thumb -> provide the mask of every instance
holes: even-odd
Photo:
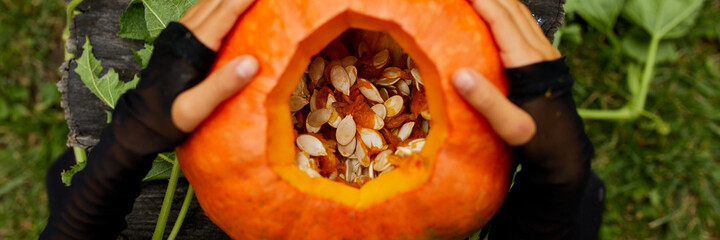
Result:
[[[474,70],[468,69],[460,69],[453,74],[452,78],[454,86],[458,92],[475,110],[486,118],[495,132],[507,143],[512,146],[518,146],[527,143],[534,135],[536,131],[536,126],[534,121],[529,114],[511,102],[493,85],[485,78]]]
[[[174,101],[171,111],[173,122],[180,130],[187,133],[191,132],[206,118],[212,113],[217,106],[242,89],[249,83],[259,70],[259,63],[253,56],[245,55],[234,59],[218,70],[214,72],[199,84],[181,93]]]

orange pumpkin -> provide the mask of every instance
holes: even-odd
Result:
[[[371,0],[353,1],[331,0],[259,0],[241,17],[220,51],[216,69],[239,55],[248,54],[258,57],[262,70],[248,86],[217,109],[177,151],[184,174],[195,189],[197,198],[208,217],[233,238],[339,239],[394,238],[454,238],[467,236],[487,223],[501,205],[508,188],[510,160],[507,146],[494,134],[484,118],[476,113],[453,89],[450,79],[454,71],[464,66],[479,71],[503,92],[507,92],[507,84],[495,44],[487,27],[466,0]],[[371,181],[359,189],[323,178],[310,178],[293,165],[295,151],[288,99],[312,57],[348,28],[388,32],[405,50],[419,67],[426,86],[429,105],[433,118],[433,127],[421,154],[423,167],[397,169]]]

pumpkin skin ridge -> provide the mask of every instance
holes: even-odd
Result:
[[[431,112],[437,115],[439,109],[451,120],[444,131],[447,135],[443,142],[438,142],[439,150],[429,159],[434,161],[425,182],[418,187],[363,209],[355,209],[334,201],[301,192],[276,173],[270,164],[271,140],[253,143],[248,140],[241,141],[251,145],[237,148],[248,152],[237,153],[226,140],[244,140],[221,130],[230,128],[221,126],[235,124],[237,128],[248,128],[240,135],[257,139],[270,139],[268,128],[278,127],[268,120],[272,109],[267,109],[272,99],[265,100],[269,89],[278,90],[270,82],[282,82],[280,78],[273,80],[274,72],[286,72],[288,65],[282,64],[282,69],[277,69],[277,58],[267,63],[263,59],[271,56],[271,52],[260,52],[261,74],[245,89],[220,107],[178,151],[183,169],[196,190],[198,199],[210,218],[233,238],[326,238],[330,239],[387,238],[445,238],[467,236],[473,227],[482,225],[497,209],[507,189],[507,177],[503,176],[509,167],[506,148],[483,154],[489,156],[476,161],[470,161],[466,156],[482,147],[475,147],[467,152],[459,148],[466,144],[486,144],[485,148],[497,148],[499,144],[497,137],[490,133],[484,119],[471,113],[469,106],[460,99],[449,84],[447,69],[438,68],[438,97],[442,102],[431,101]],[[490,80],[504,92],[500,69],[492,63],[487,66],[474,68],[488,75]],[[271,2],[261,0],[243,17],[249,19],[257,18],[260,12],[266,15]],[[480,180],[494,183],[481,191],[469,187],[486,185],[468,180],[472,177],[470,173],[480,176]],[[437,4],[445,6],[462,5],[463,11],[472,10],[468,4],[460,1],[445,1]],[[469,186],[451,186],[445,191],[442,183],[453,180],[468,181]],[[474,171],[449,178],[447,168],[465,171],[465,166]],[[433,189],[441,189],[439,196],[419,196],[421,192],[427,192]],[[370,1],[360,4],[397,4],[404,1]],[[431,59],[427,65],[441,66],[443,59]],[[235,53],[259,53],[242,48]],[[236,29],[239,35],[253,31],[246,29]],[[218,66],[232,57],[226,56],[218,61]],[[477,191],[477,196],[471,198],[467,191]],[[433,102],[448,108],[433,108]],[[360,13],[364,11],[341,9],[343,13],[350,11]],[[452,199],[453,195],[463,197],[463,201]],[[466,136],[477,131],[483,136]],[[243,118],[227,116],[233,114],[243,114]],[[209,146],[211,151],[220,153],[203,153]],[[248,27],[247,21],[237,25]],[[423,49],[421,40],[416,46]],[[461,212],[472,212],[469,217]],[[438,35],[436,39],[448,39]],[[476,52],[490,51],[484,48]],[[430,51],[427,56],[436,56]],[[451,195],[450,190],[458,192]],[[453,210],[447,208],[457,205]]]

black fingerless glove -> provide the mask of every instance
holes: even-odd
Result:
[[[516,159],[516,164],[522,164],[522,169],[515,177],[514,184],[503,205],[490,224],[490,239],[576,239],[581,205],[590,173],[590,160],[593,155],[593,147],[585,133],[582,121],[577,112],[571,93],[573,80],[563,59],[554,60],[506,70],[510,82],[509,99],[531,115],[536,123],[537,131],[533,138],[526,144],[513,149]]]
[[[115,239],[122,230],[126,228],[125,216],[131,212],[135,198],[139,195],[141,181],[151,168],[153,160],[159,152],[172,151],[174,147],[182,142],[188,136],[175,126],[171,118],[172,103],[181,92],[193,86],[206,77],[214,61],[216,54],[197,40],[189,30],[179,23],[170,23],[155,41],[155,49],[147,68],[141,72],[141,79],[136,89],[129,91],[118,100],[111,123],[101,134],[99,143],[90,151],[85,169],[74,176],[70,188],[59,184],[60,178],[59,172],[48,172],[48,191],[51,211],[47,226],[39,239]],[[67,158],[72,155],[65,153],[58,162],[68,163]]]

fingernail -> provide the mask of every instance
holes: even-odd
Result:
[[[466,69],[461,69],[456,71],[453,75],[453,82],[455,86],[458,90],[465,91],[469,90],[474,86],[475,82],[475,80],[470,70]]]
[[[259,63],[258,62],[254,57],[250,56],[244,56],[237,58],[239,59],[237,64],[235,68],[236,74],[241,78],[247,79],[253,77],[257,72],[259,67]]]

